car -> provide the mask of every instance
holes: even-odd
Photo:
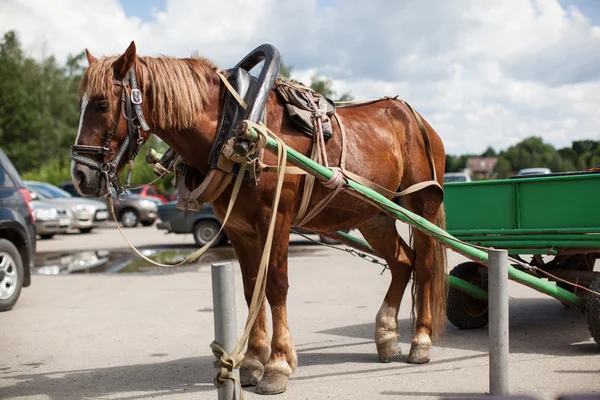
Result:
[[[201,211],[187,211],[176,208],[177,201],[171,201],[158,207],[158,214],[161,221],[157,223],[157,229],[165,230],[169,233],[183,234],[192,233],[196,244],[201,247],[209,243],[219,231],[221,227],[221,223],[216,217],[210,204],[203,204]],[[226,243],[228,239],[225,231],[222,231],[219,238],[213,244],[215,247]]]
[[[149,197],[153,197],[161,200],[161,203],[164,204],[176,198],[172,194],[168,194],[163,191],[158,187],[154,185],[147,185],[133,189],[129,189],[129,193],[135,194],[140,196]]]
[[[218,233],[221,227],[221,223],[216,216],[210,204],[203,204],[201,211],[187,211],[176,208],[177,200],[158,206],[158,213],[160,220],[157,224],[157,229],[164,230],[168,233],[185,234],[192,233],[196,244],[201,247],[207,245]],[[226,233],[223,230],[213,244],[214,247],[225,244],[228,240]],[[338,244],[339,242],[324,236],[320,236],[320,241],[327,244]],[[312,234],[312,232],[299,228],[293,228],[294,232],[305,234]]]
[[[130,192],[129,191],[126,200],[118,200],[115,189],[111,187],[114,209],[117,221],[121,222],[121,225],[125,227],[134,227],[141,223],[144,226],[151,226],[158,217],[158,205],[162,204],[162,201],[155,197],[140,196]],[[80,193],[75,189],[74,184],[70,181],[66,181],[59,185],[60,188],[75,197],[82,197]],[[101,198],[102,204],[107,204],[107,198]]]
[[[151,226],[158,217],[158,206],[163,203],[158,199],[154,197],[141,196],[128,192],[128,197],[124,200],[119,200],[113,187],[111,188],[115,213],[117,220],[121,222],[122,226],[127,227],[134,227],[140,224],[144,226]]]
[[[66,208],[44,201],[39,200],[32,202],[35,221],[36,231],[41,239],[49,239],[58,233],[65,233],[71,225],[72,219],[72,214]]]
[[[25,185],[30,191],[34,200],[42,200],[53,204],[57,206],[66,208],[71,212],[72,216],[71,228],[77,229],[82,233],[88,233],[106,221],[109,215],[107,205],[100,201],[92,199],[80,198],[73,197],[72,195],[59,187],[48,183],[35,181],[25,181]]]
[[[36,247],[36,235],[35,218],[33,214],[33,201],[21,178],[6,154],[0,148],[0,311],[7,311],[13,308],[21,294],[22,287],[28,287],[31,283],[31,272],[34,266],[34,258]]]
[[[445,173],[444,176],[444,183],[453,182],[468,182],[472,181],[469,174],[465,172],[453,172],[449,173]]]
[[[527,169],[522,169],[518,171],[517,176],[541,175],[550,174],[551,170],[548,168],[525,168]]]

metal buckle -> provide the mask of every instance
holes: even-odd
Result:
[[[140,90],[136,88],[137,89],[133,89],[132,88],[130,98],[131,96],[131,102],[136,105],[138,105],[142,103],[142,95]]]

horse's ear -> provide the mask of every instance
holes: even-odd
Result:
[[[91,66],[91,64],[98,61],[97,58],[92,55],[87,48],[85,50],[88,62]]]
[[[119,78],[123,78],[126,74],[133,66],[135,62],[136,58],[136,46],[133,40],[123,55],[120,56],[114,64],[114,69],[115,75]]]

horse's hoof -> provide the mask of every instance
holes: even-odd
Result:
[[[395,340],[389,342],[377,344],[377,351],[379,359],[379,362],[386,363],[392,362],[394,357],[401,354],[401,350],[398,342]]]
[[[430,361],[429,357],[429,353],[431,346],[430,344],[425,344],[417,343],[413,342],[407,359],[408,363],[417,364],[422,364],[427,363]]]
[[[286,391],[287,384],[289,377],[281,372],[275,371],[268,371],[263,377],[258,385],[256,389],[256,393],[261,394],[277,394],[282,393]]]
[[[240,367],[240,380],[242,387],[256,386],[260,382],[264,372],[264,367],[262,363],[256,359],[245,359],[242,363]]]

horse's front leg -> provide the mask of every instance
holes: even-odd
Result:
[[[286,303],[288,288],[288,251],[291,221],[291,215],[284,213],[278,213],[274,232],[267,279],[266,295],[269,302],[272,314],[273,334],[271,344],[271,354],[268,362],[265,367],[264,375],[257,388],[257,393],[264,394],[277,394],[285,391],[289,377],[295,371],[297,364],[297,356],[288,326]],[[257,227],[261,243],[265,244],[268,227],[268,218],[263,218],[264,222],[261,227]]]
[[[240,378],[242,386],[256,386],[264,374],[264,365],[268,362],[271,352],[268,333],[267,332],[267,319],[265,302],[263,302],[254,324],[250,332],[247,349],[243,360],[240,367]],[[241,268],[242,277],[244,288],[244,295],[249,308],[252,296],[255,287],[258,269],[258,265],[261,255],[261,244],[256,235],[247,235],[236,232],[232,229],[226,228],[228,236],[232,244]]]

